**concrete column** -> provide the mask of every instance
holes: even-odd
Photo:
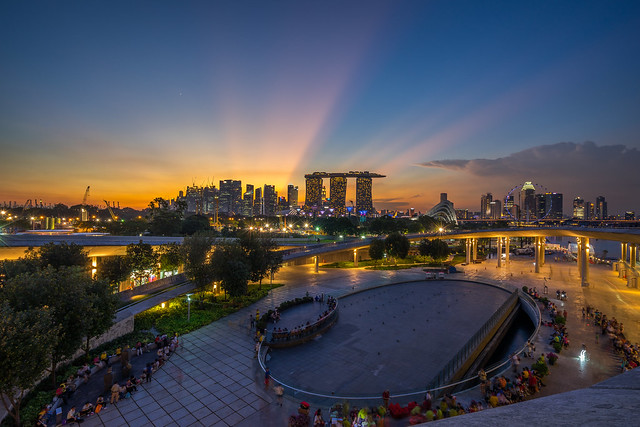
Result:
[[[626,262],[627,258],[627,250],[628,244],[626,243],[621,243],[621,261]]]
[[[315,272],[318,273],[319,271],[319,256],[315,256],[314,259],[315,257]]]
[[[585,287],[589,287],[589,238],[582,237],[578,239],[580,240],[579,249],[580,267],[581,285]]]
[[[357,248],[356,250],[355,248],[353,252],[354,254],[354,267],[358,267]]]
[[[637,245],[635,244],[630,244],[629,249],[629,263],[631,268],[635,268],[636,266],[637,252]]]
[[[478,259],[477,254],[477,248],[478,240],[477,238],[473,238],[472,241],[473,249],[472,247],[473,255],[473,261],[475,261]]]
[[[468,266],[471,262],[471,248],[472,246],[471,239],[467,238],[465,241],[465,246],[466,252],[465,250],[466,258],[466,263]]]
[[[505,263],[508,267],[509,261],[510,241],[510,239],[509,237],[505,237],[505,252],[506,254]]]
[[[502,237],[498,237],[497,240],[497,257],[498,261],[497,262],[497,266],[500,267],[502,266]]]
[[[541,247],[540,241],[540,237],[536,235],[535,240],[534,246],[535,260],[535,273],[540,273],[540,265],[541,261],[540,252],[540,245]]]
[[[545,254],[546,240],[545,236],[542,236],[540,239],[540,252],[541,250],[540,257],[540,265],[541,267],[545,265]]]

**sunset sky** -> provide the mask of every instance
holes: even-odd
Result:
[[[438,201],[440,192],[447,192],[456,207],[479,210],[481,193],[491,192],[498,198],[525,180],[539,184],[541,188],[564,193],[565,213],[576,194],[590,201],[604,194],[612,214],[633,210],[640,215],[640,1],[563,2],[419,1],[265,1],[1,2],[0,13],[0,202],[38,198],[47,202],[80,203],[86,187],[91,185],[91,203],[98,204],[104,199],[139,208],[157,196],[172,198],[185,186],[235,178],[254,185],[275,184],[281,194],[289,182],[298,185],[304,201],[304,173],[367,170],[388,176],[373,183],[374,206],[378,209],[415,208],[424,212]]]

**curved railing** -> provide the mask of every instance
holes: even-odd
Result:
[[[334,324],[338,316],[338,300],[334,299],[333,305],[328,314],[315,322],[301,329],[283,332],[283,331],[278,332],[273,330],[267,331],[266,338],[266,343],[270,346],[275,348],[280,347],[294,346],[305,342],[322,332]]]
[[[479,384],[478,376],[476,375],[469,378],[436,386],[431,386],[421,390],[390,395],[393,398],[399,398],[415,396],[423,397],[428,392],[434,396],[441,392],[451,388],[462,387],[462,391],[473,388]],[[511,298],[520,298],[520,302],[524,304],[525,309],[530,317],[533,313],[536,330],[529,336],[531,340],[538,334],[541,323],[541,313],[535,301],[527,294],[516,289],[505,303],[497,310],[499,311],[513,302]],[[298,388],[285,383],[276,378],[271,377],[289,392],[296,394],[302,394],[319,398],[338,399],[365,401],[365,400],[380,401],[380,395],[362,396],[353,396],[318,393]],[[497,375],[509,368],[511,361],[509,357],[507,359],[484,369],[488,377]],[[266,370],[264,358],[267,352],[263,351],[261,343],[258,353],[258,361],[262,370]],[[523,353],[526,347],[526,342],[515,354]]]

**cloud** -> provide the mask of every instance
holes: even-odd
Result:
[[[481,178],[466,181],[470,187],[478,190],[478,195],[492,189],[499,194],[505,189],[526,181],[538,182],[550,191],[564,192],[565,208],[568,201],[579,195],[592,202],[597,195],[603,195],[615,204],[613,213],[631,209],[637,209],[637,202],[640,198],[637,167],[640,163],[640,149],[623,145],[598,145],[592,142],[577,143],[569,142],[563,142],[555,144],[535,146],[503,157],[492,159],[451,159],[427,161],[417,165],[427,168],[443,169],[456,174],[466,174]]]

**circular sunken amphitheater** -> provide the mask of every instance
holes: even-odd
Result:
[[[327,395],[344,396],[377,396],[388,388],[392,394],[407,393],[422,390],[453,356],[491,316],[510,295],[507,291],[492,286],[468,282],[447,280],[409,283],[386,286],[343,297],[339,301],[339,319],[333,327],[313,340],[298,346],[271,350],[271,357],[267,364],[274,379],[301,390]],[[287,318],[284,311],[283,321]]]

